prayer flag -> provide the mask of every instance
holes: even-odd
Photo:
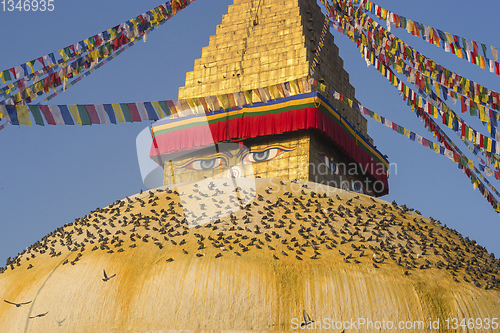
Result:
[[[56,122],[55,122],[51,112],[50,111],[47,105],[40,105],[39,107],[47,123],[48,124],[52,125],[56,125]]]
[[[44,126],[44,122],[40,112],[40,109],[38,105],[29,105],[29,108],[34,119],[35,119],[35,123],[38,125]]]
[[[85,105],[85,108],[88,114],[92,124],[100,124],[100,121],[94,105]]]
[[[91,125],[91,123],[92,123],[88,113],[85,107],[85,105],[76,105],[81,122],[82,125]]]
[[[75,122],[74,122],[70,112],[67,105],[60,105],[58,106],[63,120],[65,125],[75,125]]]
[[[498,52],[497,48],[496,48],[492,46],[490,46],[492,53],[494,62],[495,61],[499,60],[498,59]]]
[[[24,105],[17,105],[16,107],[17,111],[17,115],[20,126],[21,125],[31,126],[31,119],[29,115],[29,110],[28,106]]]
[[[132,118],[130,114],[130,111],[127,104],[125,103],[119,103],[119,108],[120,106],[121,111],[126,122],[133,122]]]
[[[103,106],[105,111],[107,114],[109,118],[111,123],[115,124],[117,123],[117,119],[115,111],[112,105],[110,104],[104,104]]]

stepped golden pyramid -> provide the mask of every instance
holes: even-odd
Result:
[[[122,199],[63,226],[41,239],[16,258],[8,260],[0,275],[0,332],[286,332],[303,330],[349,332],[391,331],[403,324],[401,331],[452,332],[455,324],[474,319],[476,328],[461,331],[492,332],[500,309],[499,261],[479,245],[437,221],[421,216],[418,211],[374,198],[378,194],[368,187],[355,193],[355,188],[340,189],[313,179],[310,167],[320,143],[336,144],[313,129],[280,135],[248,144],[253,163],[262,152],[260,145],[281,147],[290,150],[276,157],[253,165],[253,174],[261,177],[226,178],[226,172],[230,165],[219,165],[218,171],[203,170],[205,177],[193,176],[193,170],[172,172],[176,166],[167,158],[165,165],[165,186]],[[324,17],[313,0],[235,0],[192,71],[186,75],[186,86],[179,89],[179,98],[206,96],[263,87],[307,76]],[[330,87],[353,99],[355,95],[329,33],[315,75]],[[365,119],[356,111],[324,98],[367,139]],[[353,160],[351,156],[336,147],[338,160]],[[211,165],[216,158],[204,162],[188,160],[191,166]],[[269,170],[288,166],[287,174]]]

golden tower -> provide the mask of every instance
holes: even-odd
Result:
[[[259,88],[308,76],[323,27],[325,17],[315,0],[235,0],[228,8],[228,13],[223,16],[221,24],[217,26],[216,35],[210,37],[209,46],[202,48],[202,58],[195,60],[194,71],[187,73],[185,86],[179,88],[179,99],[207,96]],[[355,91],[349,82],[349,75],[343,68],[343,61],[340,56],[332,34],[327,32],[316,69],[313,77],[321,81],[328,87],[355,101]],[[364,136],[367,137],[367,123],[365,118],[357,111],[336,100],[325,95],[332,106],[352,125]]]
[[[312,78],[354,101],[354,92],[331,34],[324,26],[325,17],[315,0],[265,0],[235,0],[216,29],[216,34],[210,37],[209,45],[203,48],[201,58],[195,60],[194,70],[186,74],[185,86],[179,88],[179,99],[190,99],[249,91],[265,87],[270,87],[294,80],[307,78],[311,72],[313,59],[319,59]],[[372,139],[368,136],[366,120],[359,111],[332,97],[330,91],[322,91],[321,95],[328,105],[321,115],[304,116],[321,118],[316,123],[246,136],[229,135],[214,142],[242,142],[251,150],[265,152],[267,147],[273,147],[280,144],[286,153],[278,155],[274,158],[254,164],[252,169],[240,172],[242,177],[253,177],[291,179],[316,182],[377,196],[388,193],[387,177],[386,173],[388,163],[374,147]],[[166,153],[151,153],[163,158],[152,157],[164,168],[164,184],[224,177],[233,164],[227,164],[205,169],[200,172],[186,171],[184,167],[202,156],[206,165],[214,161],[218,153],[194,149],[191,154],[186,154],[181,158],[170,156]],[[306,103],[305,99],[296,109],[307,115],[306,108],[318,108],[320,97]],[[251,123],[256,128],[274,122],[288,121],[289,117],[269,117],[264,121]],[[211,127],[207,132],[220,132],[252,120],[246,118],[237,125],[226,123],[215,130]],[[170,131],[173,124],[163,124],[152,128],[155,134]],[[164,145],[171,145],[175,136],[171,136],[163,139]],[[311,86],[308,81],[301,93],[311,92]],[[336,117],[337,124],[321,125]],[[273,105],[258,112],[276,111]],[[199,132],[184,133],[185,137],[199,134]],[[330,111],[330,120],[321,117]],[[178,146],[176,151],[190,149]],[[248,138],[260,140],[259,145]],[[207,115],[208,122],[213,122],[212,117]],[[184,130],[188,121],[183,121]],[[369,169],[367,174],[361,169]],[[375,181],[380,181],[377,188]]]

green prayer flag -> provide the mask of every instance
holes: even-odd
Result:
[[[119,104],[124,115],[125,121],[128,122],[133,122],[132,118],[131,117],[129,108],[127,104],[125,103],[119,103]]]
[[[39,125],[44,126],[44,122],[38,105],[28,105],[29,108],[32,114],[36,124]]]
[[[170,109],[165,101],[160,101],[157,103],[161,105],[160,106],[163,111],[163,112],[167,117],[171,115],[172,114],[172,110],[171,112]]]
[[[486,51],[487,53],[487,46],[485,44],[481,44],[481,45],[483,52],[485,58],[487,58]]]
[[[84,105],[77,105],[77,109],[81,119],[82,125],[91,125],[91,120],[86,109]]]
[[[473,116],[477,116],[477,104],[474,102],[472,106],[470,106],[470,115]]]
[[[3,76],[5,80],[12,80],[10,73],[10,71],[8,70],[4,70],[3,72]]]

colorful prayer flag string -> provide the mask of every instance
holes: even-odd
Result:
[[[418,37],[422,36],[423,39],[432,44],[442,48],[447,52],[455,54],[459,58],[464,58],[473,64],[472,57],[476,58],[474,63],[484,69],[484,63],[489,64],[490,60],[487,56],[487,51],[489,48],[494,62],[498,61],[498,51],[496,47],[490,46],[449,33],[442,31],[407,18],[390,11],[368,0],[354,0],[353,3],[357,5],[365,11],[374,14],[381,20],[385,20],[387,25],[387,30],[391,32],[391,25],[393,24],[398,28],[406,30],[409,33]],[[478,44],[482,46],[483,56],[479,55],[479,49]]]
[[[112,42],[118,42],[125,37],[130,38],[137,35],[141,35],[152,25],[164,22],[173,16],[179,11],[191,4],[195,0],[185,0],[181,1],[177,0],[170,0],[138,16],[95,35],[73,44],[30,61],[6,70],[0,71],[0,78],[5,85],[5,81],[18,80],[25,78],[30,79],[39,74],[41,70],[35,71],[33,66],[38,62],[43,66],[43,70],[51,69],[56,66],[70,58],[75,57],[83,52],[90,52],[99,48],[102,44]],[[56,60],[58,53],[62,59]]]
[[[222,110],[226,110],[240,108],[246,105],[253,105],[257,103],[263,103],[304,93],[311,91],[310,80],[306,77],[293,80],[257,89],[219,95],[181,100],[175,100],[129,103],[78,105],[41,105],[37,104],[23,105],[0,105],[0,118],[5,118],[10,124],[32,126],[32,118],[36,124],[42,126],[46,124],[55,125],[82,125],[105,124],[109,122],[114,123],[135,122],[157,120],[167,117],[179,118],[186,115],[199,114],[208,114]],[[69,82],[68,87],[75,83]],[[49,99],[56,95],[52,94]]]

